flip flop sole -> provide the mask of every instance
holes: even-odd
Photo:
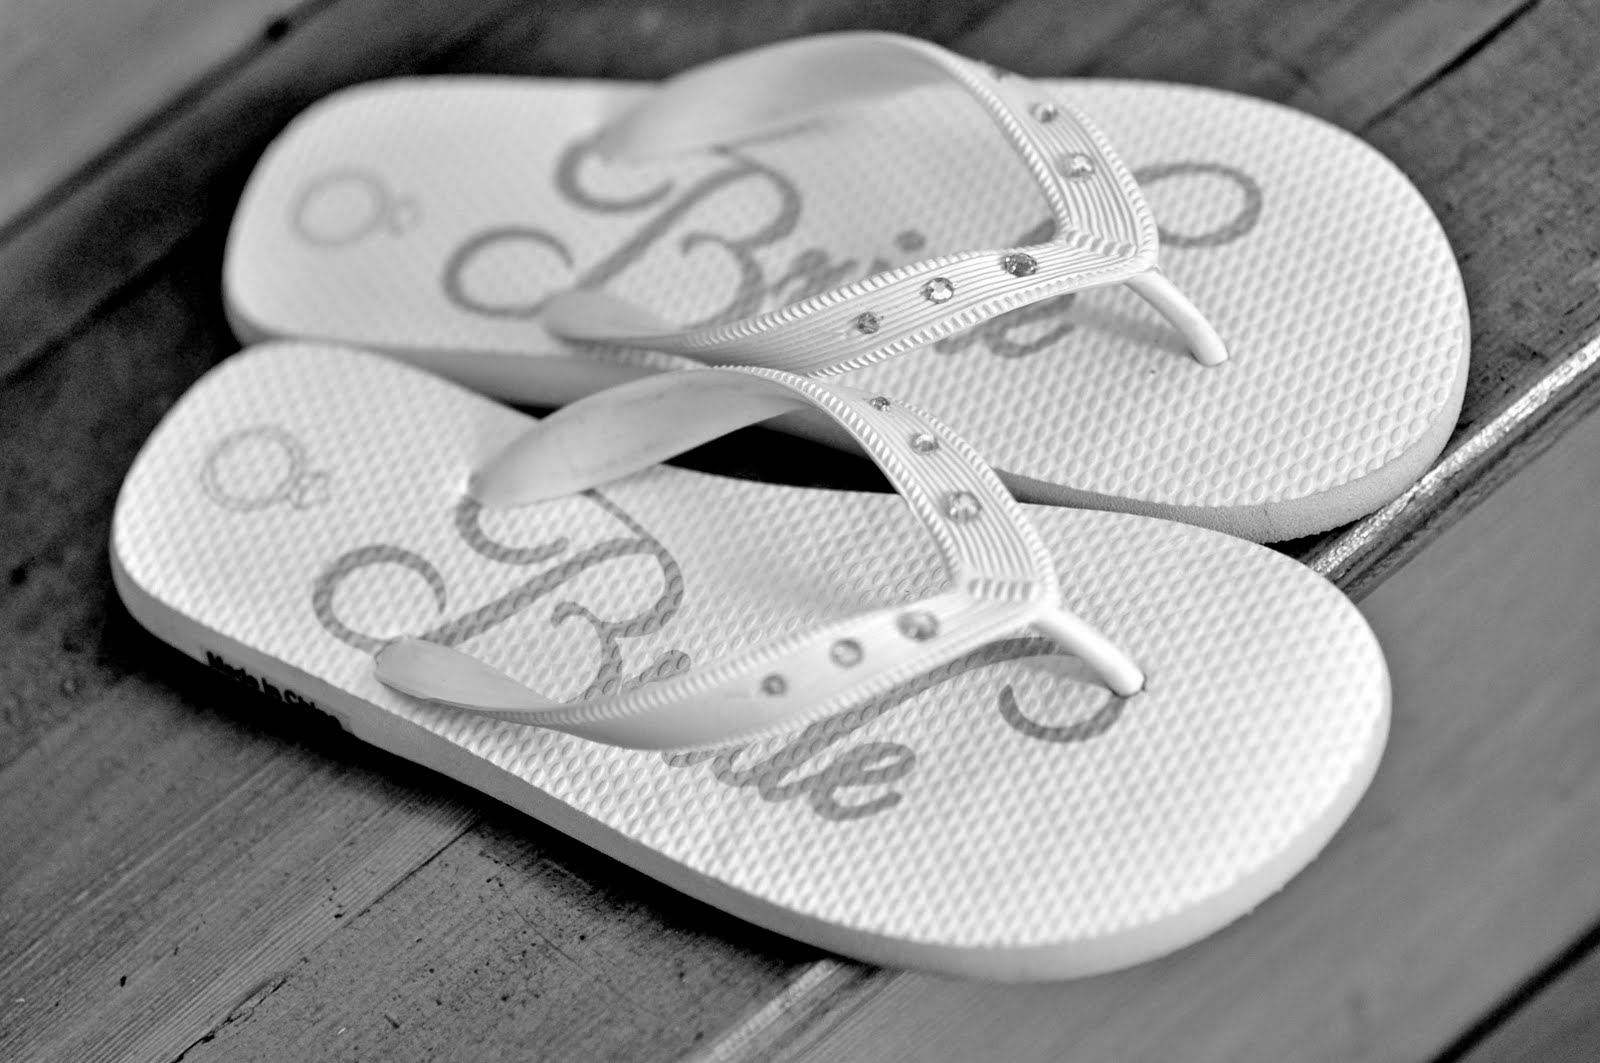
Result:
[[[874,962],[1010,980],[1064,977],[1126,965],[1181,947],[1248,911],[1314,858],[1368,785],[1387,735],[1390,696],[1381,651],[1358,613],[1332,586],[1276,552],[1198,528],[1121,514],[1030,508],[1062,571],[1069,606],[1131,651],[1151,675],[1148,690],[1124,702],[1072,677],[1048,644],[1022,631],[872,702],[745,748],[664,755],[624,750],[450,710],[397,695],[373,678],[372,653],[404,633],[455,645],[558,698],[583,698],[620,683],[668,675],[788,631],[936,590],[942,568],[924,533],[895,496],[825,492],[732,481],[660,466],[582,496],[489,515],[462,500],[469,470],[529,424],[524,415],[376,355],[282,343],[244,353],[211,372],[169,412],[132,467],[115,511],[111,548],[116,585],[133,615],[164,640],[280,701],[328,711],[360,738],[471,785],[697,898],[788,935]]]

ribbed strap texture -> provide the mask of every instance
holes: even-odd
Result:
[[[601,135],[601,147],[619,156],[656,154],[767,134],[819,112],[933,81],[954,81],[990,116],[1037,183],[1058,227],[1052,241],[1036,245],[975,250],[909,264],[737,322],[684,330],[603,293],[579,292],[554,298],[545,312],[546,328],[568,338],[662,350],[717,364],[748,364],[804,373],[842,373],[918,347],[1019,307],[1087,287],[1123,281],[1153,268],[1158,250],[1156,225],[1131,174],[1090,120],[1027,81],[914,39],[879,33],[845,33],[787,42],[707,64],[668,82],[639,108]]]
[[[560,411],[507,448],[478,478],[503,499],[514,496],[503,480],[531,476],[528,497],[547,497],[552,489],[547,472],[558,467],[565,487],[577,490],[632,471],[705,440],[699,409],[724,411],[718,424],[761,419],[788,408],[813,407],[838,422],[880,467],[931,535],[952,578],[947,591],[923,601],[868,612],[743,650],[679,676],[567,705],[553,702],[453,650],[401,642],[379,654],[379,678],[403,691],[501,718],[555,728],[599,741],[640,748],[690,748],[746,740],[856,705],[1018,629],[1040,622],[1121,694],[1134,692],[1143,680],[1135,665],[1082,620],[1058,623],[1060,590],[1048,551],[1016,502],[968,444],[927,413],[891,400],[820,380],[763,369],[702,369],[649,377],[591,396]],[[541,455],[580,453],[583,460],[546,463]]]

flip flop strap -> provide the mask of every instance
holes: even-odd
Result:
[[[917,39],[882,33],[842,33],[786,42],[707,64],[669,81],[642,105],[601,133],[599,151],[624,159],[701,149],[721,142],[771,134],[828,110],[929,83],[953,81],[981,106],[1034,177],[1057,225],[1052,240],[1034,245],[977,250],[934,258],[867,277],[784,307],[730,323],[683,329],[613,295],[578,290],[553,297],[543,316],[547,330],[570,339],[667,351],[713,364],[746,364],[810,374],[846,372],[919,347],[1019,307],[1092,286],[1125,282],[1159,309],[1184,334],[1197,359],[1211,365],[1226,359],[1226,348],[1204,317],[1157,269],[1158,228],[1128,168],[1087,117],[1022,77],[1006,75]]]
[[[753,738],[850,708],[1029,625],[1056,639],[1095,678],[1123,697],[1142,689],[1144,674],[1129,657],[1090,625],[1059,606],[1060,590],[1049,553],[1022,510],[972,448],[937,420],[911,406],[846,386],[771,370],[711,367],[645,378],[582,399],[535,426],[486,465],[474,482],[474,493],[489,506],[523,504],[562,495],[629,474],[731,429],[804,406],[821,410],[847,430],[883,471],[934,541],[951,578],[946,591],[921,601],[876,609],[754,646],[672,678],[574,703],[558,703],[464,653],[418,640],[399,640],[377,655],[378,678],[403,692],[513,722],[550,727],[599,741],[639,748],[697,748]]]

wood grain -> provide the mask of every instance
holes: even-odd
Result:
[[[1361,605],[1388,650],[1395,691],[1395,723],[1388,750],[1372,790],[1321,858],[1277,897],[1225,932],[1158,964],[1065,986],[996,987],[886,972],[763,1054],[736,1059],[1011,1060],[1232,1061],[1429,1059],[1600,918],[1600,882],[1592,863],[1600,842],[1600,600],[1592,570],[1600,542],[1600,419],[1592,416],[1375,590]]]
[[[399,780],[422,773],[396,766],[383,773],[352,766],[368,759],[349,741],[332,743],[341,756],[317,755],[287,719],[274,719],[262,734],[250,717],[278,710],[190,674],[183,683],[205,691],[203,702],[135,676],[119,684],[0,775],[0,837],[4,838],[0,941],[0,1056],[9,1059],[169,1059],[177,1057],[245,998],[279,978],[346,916],[365,909],[467,826],[470,807]]]
[[[1063,73],[1187,82],[1219,87],[1285,102],[1356,131],[1427,82],[1528,6],[1528,0],[1415,0],[1399,3],[1383,0],[1325,3],[1314,0],[1240,0],[1225,4],[1200,5],[1162,0],[1078,0],[1068,5],[1049,0],[1013,0],[953,44],[960,49],[1031,75],[1057,76]]]
[[[1600,43],[1600,1],[1538,3],[1464,63],[1361,132],[1405,170],[1434,208],[1458,256],[1472,317],[1472,366],[1454,443],[1469,437],[1529,390],[1600,328],[1600,187],[1591,176],[1600,169],[1600,71],[1590,58]],[[1553,438],[1555,428],[1571,422],[1560,407],[1593,408],[1600,376],[1591,373],[1524,430],[1495,444],[1444,496],[1408,516],[1345,582],[1364,586],[1475,506],[1482,491],[1509,475]]]
[[[1458,255],[1473,317],[1473,360],[1461,431],[1469,431],[1595,332],[1600,320],[1600,184],[1591,179],[1600,168],[1600,68],[1591,60],[1600,37],[1600,2],[1542,3],[1495,39],[1491,47],[1363,133],[1402,167],[1433,205]]]
[[[1314,68],[1302,68],[1305,80],[1284,102],[1353,129],[1362,129],[1415,93],[1532,7],[1531,0],[1429,0],[1419,3],[1396,4],[1380,2],[1364,4],[1351,18],[1342,19],[1330,34],[1324,60]]]
[[[274,25],[273,35],[187,95],[142,101],[153,114],[134,138],[114,140],[114,123],[100,125],[108,140],[94,164],[29,216],[25,225],[0,234],[0,384],[71,333],[122,287],[156,266],[175,246],[207,225],[219,225],[229,216],[253,160],[288,119],[320,96],[355,81],[409,71],[478,33],[516,0],[323,0]],[[215,294],[220,285],[220,271],[207,280],[205,290]]]
[[[437,777],[361,745],[311,713],[279,707],[174,660],[182,688],[163,688],[135,676],[119,684],[0,775],[1,941],[26,945],[0,951],[0,1055],[13,1060],[282,1059],[339,1059],[356,1049],[434,1059],[481,1044],[519,1044],[579,1059],[592,1052],[625,1058],[671,1042],[685,1050],[771,987],[783,969],[811,953],[673,895],[653,899],[639,876]]]
[[[140,440],[191,380],[234,348],[218,309],[221,241],[238,187],[269,136],[310,100],[352,80],[414,70],[649,76],[792,32],[870,26],[913,31],[1029,73],[1144,75],[1229,85],[1318,109],[1372,138],[1418,182],[1460,250],[1475,316],[1475,359],[1463,432],[1472,431],[1594,332],[1600,313],[1600,219],[1596,2],[1187,2],[727,3],[315,0],[260,28],[267,0],[173,0],[165,7],[223,27],[174,78],[128,79],[129,100],[96,102],[99,71],[55,83],[94,135],[78,144],[75,177],[33,193],[37,206],[0,238],[0,1044],[9,1058],[187,1058],[667,1057],[707,1043],[806,969],[811,954],[683,899],[459,788],[227,688],[145,636],[114,603],[103,553],[112,498]],[[1581,580],[1593,548],[1593,417],[1485,502],[1478,487],[1550,444],[1596,393],[1586,384],[1384,545],[1391,560],[1461,520],[1367,600],[1390,631],[1396,674],[1408,684],[1390,765],[1327,859],[1244,925],[1166,964],[1076,986],[983,995],[966,986],[839,967],[820,1008],[801,1007],[734,1058],[972,1050],[1110,1058],[1424,1058],[1600,915],[1588,862],[1595,841],[1594,672],[1593,580]],[[801,467],[859,485],[861,463],[785,441],[774,464],[752,434],[701,457],[705,466],[768,474]],[[1555,634],[1507,664],[1505,633],[1538,632],[1565,617]],[[133,49],[150,61],[179,38],[157,18]],[[21,84],[19,71],[0,45],[0,85]]]
[[[451,72],[483,70],[544,76],[659,79],[715,57],[786,38],[814,33],[853,30],[883,30],[909,33],[947,45],[961,39],[966,31],[1005,6],[1005,0],[803,0],[680,0],[671,4],[648,4],[630,0],[556,0],[538,5],[526,5],[452,57],[442,68]]]
[[[789,969],[816,953],[657,887],[646,878],[511,812],[496,810],[338,933],[325,939],[245,1014],[235,1014],[185,1058],[190,1063],[296,1060],[530,1058],[560,1060],[676,1058],[699,1045],[778,988]]]

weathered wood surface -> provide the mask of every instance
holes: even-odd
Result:
[[[1461,1059],[1461,1063],[1589,1063],[1600,1058],[1600,996],[1600,956],[1590,954],[1589,958],[1547,984],[1543,979],[1529,987],[1529,992],[1508,1002],[1507,1009],[1490,1017],[1493,1026]],[[1586,939],[1580,946],[1592,946],[1594,941]]]
[[[996,987],[884,970],[766,1032],[763,1051],[780,1060],[962,1061],[974,1059],[1214,1063],[1439,1059],[1480,1018],[1600,921],[1600,660],[1600,603],[1590,571],[1600,548],[1600,418],[1590,417],[1363,599],[1361,607],[1385,644],[1394,681],[1396,716],[1388,750],[1372,789],[1320,859],[1282,893],[1221,934],[1158,964],[1062,986]],[[1589,1000],[1589,1020],[1600,1012],[1600,1000]]]
[[[9,0],[0,15],[0,204],[0,232],[18,222],[18,216],[44,192],[57,190],[108,146],[137,129],[162,102],[185,93],[233,57],[241,42],[256,37],[294,6],[286,0],[129,0],[100,4],[64,4],[54,0]]]
[[[960,50],[985,56],[1025,74],[1126,77],[1203,84],[1283,101],[1355,130],[1411,94],[1529,5],[1527,0],[1441,0],[1399,3],[1377,0],[1342,2],[1248,0],[1204,5],[1156,0],[1013,0],[954,43]]]
[[[254,39],[240,37],[236,57],[191,92],[142,100],[141,112],[150,114],[135,137],[119,138],[114,124],[101,124],[103,147],[92,163],[55,188],[37,190],[19,223],[0,233],[0,383],[70,335],[106,301],[206,226],[224,225],[255,157],[296,112],[333,89],[359,80],[414,70],[476,35],[516,4],[511,0],[324,0],[263,28]],[[71,38],[53,43],[70,54],[77,46]],[[220,286],[220,272],[206,282],[209,293]],[[102,0],[84,5],[96,9],[113,5]]]
[[[191,1060],[486,1057],[493,1054],[585,1058],[598,1047],[617,1059],[688,1050],[764,992],[804,950],[662,890],[574,842],[525,828],[522,818],[401,761],[375,752],[308,714],[279,708],[173,660],[176,688],[135,677],[117,685],[8,769],[0,783],[0,823],[8,865],[21,871],[6,889],[5,1023],[0,1026],[0,1057],[10,1060]]]
[[[773,1032],[793,1053],[867,1047],[897,1035],[903,1048],[990,1030],[1025,1053],[1089,1029],[1085,1058],[1128,1058],[1177,1043],[1176,1059],[1223,1051],[1236,1021],[1286,1058],[1423,1058],[1487,1016],[1506,992],[1595,921],[1592,764],[1583,697],[1596,679],[1559,654],[1596,638],[1573,539],[1556,533],[1561,506],[1518,477],[1484,503],[1485,492],[1573,425],[1597,391],[1584,379],[1384,537],[1379,552],[1345,575],[1415,608],[1389,635],[1397,675],[1413,676],[1382,781],[1327,860],[1249,922],[1169,963],[1078,986],[997,994],[889,973],[811,965],[814,955],[680,898],[461,789],[222,686],[139,631],[114,602],[103,552],[112,498],[139,441],[191,380],[233,348],[217,307],[221,239],[235,194],[261,146],[304,103],[349,81],[418,69],[648,77],[780,35],[861,25],[908,30],[1029,73],[1151,76],[1224,85],[1310,107],[1372,138],[1423,187],[1461,254],[1475,317],[1475,363],[1459,442],[1593,335],[1600,312],[1599,84],[1591,62],[1600,33],[1596,2],[1241,2],[1200,7],[1174,0],[1023,0],[859,6],[834,0],[795,4],[339,0],[273,5],[242,0],[145,0],[101,24],[80,13],[116,7],[104,1],[0,10],[0,122],[55,117],[79,130],[42,185],[17,193],[0,245],[0,1049],[6,1059],[490,1058],[668,1058],[710,1042],[794,979],[808,979]],[[1505,609],[1518,647],[1563,615],[1544,681],[1508,687],[1507,640],[1440,624],[1472,602]],[[740,443],[701,457],[720,468],[869,483],[858,463],[783,443],[787,461]],[[86,60],[118,39],[141,79],[59,62],[42,76],[15,57],[71,51],[81,27],[92,26]],[[1448,706],[1430,684],[1460,664],[1471,709]],[[181,44],[157,6],[208,26],[203,47]],[[1482,502],[1414,563],[1379,585],[1384,570]],[[1474,835],[1453,802],[1496,828]],[[1497,522],[1550,515],[1515,535]],[[1565,440],[1525,473],[1562,459]],[[1297,1010],[1324,991],[1336,1006]],[[1300,957],[1343,945],[1320,966]],[[756,1058],[760,1037],[728,1058]]]

